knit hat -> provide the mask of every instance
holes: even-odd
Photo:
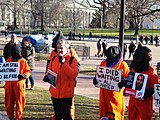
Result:
[[[58,43],[62,43],[62,42],[64,39],[63,33],[60,31],[58,31],[58,34],[53,38],[52,47],[52,48],[56,48],[56,44]]]

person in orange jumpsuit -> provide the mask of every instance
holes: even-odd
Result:
[[[20,64],[18,79],[18,81],[6,81],[5,88],[5,105],[8,118],[12,120],[13,118],[14,120],[14,103],[16,103],[16,120],[22,120],[22,116],[26,100],[25,97],[25,79],[29,77],[31,74],[31,72],[29,66],[27,62],[23,57],[22,59],[21,53],[21,49],[18,45],[14,45],[13,47],[12,45],[11,57],[7,59],[7,62],[19,62]]]
[[[120,92],[113,91],[101,88],[100,89],[99,103],[100,111],[100,118],[104,117],[108,117],[109,118],[114,117],[106,114],[108,113],[112,113],[114,116],[115,114],[114,119],[117,120],[123,120],[124,118],[125,105],[123,93],[123,87],[120,91]],[[128,78],[129,68],[126,62],[124,62],[121,58],[121,52],[119,47],[117,46],[112,46],[107,49],[105,54],[107,57],[107,59],[102,61],[100,65],[101,66],[103,66],[112,68],[123,71],[122,72],[122,78]],[[95,77],[94,76],[93,83],[95,86],[97,83],[97,81]]]
[[[55,50],[56,51],[52,52],[52,56],[49,58],[51,59],[49,65],[48,69],[49,69],[54,72],[57,73],[57,81],[56,85],[57,85],[56,89],[51,86],[50,89],[51,96],[55,113],[54,117],[51,119],[59,120],[61,119],[72,120],[72,118],[70,112],[73,99],[74,95],[75,79],[77,77],[78,73],[78,64],[76,59],[73,59],[72,63],[69,66],[69,60],[70,62],[71,55],[69,51],[68,46],[65,40],[61,38],[59,40],[58,38],[56,45]],[[44,81],[48,81],[47,75],[44,77]],[[54,57],[54,61],[53,59]]]
[[[145,74],[149,75],[148,76],[148,78],[146,87],[144,96],[144,100],[140,100],[135,98],[136,97],[130,96],[128,110],[128,120],[152,120],[153,108],[153,96],[152,96],[154,93],[154,84],[157,84],[158,82],[158,77],[157,73],[150,64],[149,62],[152,58],[148,53],[150,52],[149,48],[142,46],[141,46],[137,48],[133,57],[133,60],[131,64],[131,72],[135,72]]]

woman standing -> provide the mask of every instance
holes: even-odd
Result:
[[[31,45],[30,40],[28,37],[24,40],[24,44],[22,48],[22,53],[23,59],[24,57],[27,61],[31,70],[31,75],[29,77],[29,81],[30,79],[31,86],[30,90],[34,90],[34,84],[35,86],[34,77],[34,69],[35,65],[34,64],[35,50],[33,46]],[[28,83],[28,79],[26,79],[26,89],[28,89],[29,88]]]

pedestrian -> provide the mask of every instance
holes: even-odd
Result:
[[[30,88],[29,87],[28,84],[28,80],[29,80],[31,85],[30,90],[34,90],[35,83],[34,76],[34,72],[35,62],[34,64],[35,60],[34,62],[35,53],[35,49],[32,45],[30,41],[30,39],[28,36],[25,40],[24,38],[24,45],[22,47],[22,53],[23,59],[24,57],[27,61],[29,65],[31,72],[31,74],[27,80],[26,78],[26,89]]]
[[[81,33],[79,31],[79,39],[81,42]]]
[[[100,52],[101,54],[101,40],[100,38],[97,42],[97,54],[95,54],[95,56],[100,57],[101,56]]]
[[[134,52],[136,47],[133,41],[132,40],[128,48],[129,50],[129,55],[128,60],[131,56],[132,55],[133,57]]]
[[[75,32],[73,32],[72,35],[72,40],[75,40]]]
[[[150,66],[150,60],[152,59],[150,55],[149,57],[148,51],[152,51],[147,47],[140,46],[136,51],[135,51],[131,65],[131,72],[141,73],[143,74],[147,74],[148,76],[147,84],[146,87],[145,91],[144,98],[143,100],[138,99],[133,96],[130,96],[128,108],[128,120],[152,120],[153,108],[153,100],[154,88],[154,84],[158,84],[158,76],[156,72],[152,66]],[[147,113],[146,111],[147,109]]]
[[[150,35],[150,44],[153,45],[153,35]]]
[[[82,38],[83,36],[83,42],[85,39],[85,33],[83,33]]]
[[[127,52],[127,45],[128,44],[124,43],[124,47],[123,56],[124,61],[125,60],[125,56]]]
[[[140,34],[139,40],[143,45],[143,40],[144,38],[142,34],[141,36]]]
[[[56,78],[56,89],[52,86],[50,86],[50,90],[51,98],[52,100],[55,113],[54,118],[53,116],[52,120],[62,120],[60,119],[68,120],[72,120],[71,111],[73,109],[71,109],[74,96],[75,78],[77,77],[78,73],[78,63],[76,59],[74,57],[71,62],[71,54],[67,51],[69,51],[69,47],[67,42],[62,36],[61,38],[62,34],[60,31],[57,35],[58,36],[56,42],[53,42],[57,44],[52,44],[55,50],[50,57],[51,58],[48,69],[52,71],[58,75],[56,76],[62,76]],[[47,82],[49,79],[47,74],[46,74],[43,80]]]
[[[17,37],[16,34],[12,34],[11,36],[11,40],[6,44],[4,48],[3,53],[5,60],[7,60],[11,55],[12,47],[14,44],[18,44],[20,47],[21,45],[19,43],[18,39],[17,41]]]
[[[92,32],[89,32],[89,37],[91,41],[92,38]]]
[[[5,106],[8,118],[11,120],[14,120],[14,104],[16,104],[16,108],[15,106],[16,112],[16,120],[22,120],[22,116],[26,101],[25,94],[25,81],[30,75],[31,74],[29,66],[27,62],[21,55],[21,50],[20,46],[15,44],[15,45],[12,46],[11,57],[10,56],[7,60],[7,62],[19,62],[20,66],[19,70],[18,81],[6,81],[5,86]]]
[[[72,32],[70,31],[68,35],[68,40],[72,40]]]
[[[106,113],[111,113],[115,115],[115,116],[114,120],[122,120],[124,119],[124,115],[125,107],[124,108],[125,101],[124,103],[123,89],[120,90],[120,92],[116,92],[114,91],[101,88],[100,89],[99,107],[100,111],[100,118],[105,117],[107,117]],[[126,62],[124,62],[121,58],[121,51],[119,47],[117,46],[110,46],[106,51],[106,53],[107,59],[102,61],[100,65],[101,66],[103,66],[116,69],[122,71],[122,78],[127,78],[129,72],[129,68]],[[94,77],[93,82],[94,85],[98,84],[97,83],[96,77]]]
[[[148,38],[149,40],[148,36],[145,36],[144,41],[145,39],[146,44],[148,44]]]
[[[8,36],[8,32],[6,28],[5,33],[5,37],[7,42]]]
[[[156,48],[159,44],[159,39],[157,35],[156,34],[154,41],[155,39],[155,44],[156,42],[155,46],[156,44]]]
[[[105,39],[102,43],[102,47],[103,51],[101,57],[104,56],[105,57],[106,46],[105,41]]]

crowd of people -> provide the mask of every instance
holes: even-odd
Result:
[[[101,88],[100,87],[99,104],[99,109],[100,119],[106,117],[111,119],[111,115],[116,120],[123,120],[124,118],[125,107],[124,94],[124,89],[126,85],[127,78],[130,72],[134,72],[138,73],[147,74],[148,78],[143,101],[132,96],[130,96],[128,108],[128,120],[152,120],[153,108],[153,104],[154,84],[158,84],[158,76],[155,70],[150,64],[152,57],[151,50],[147,47],[141,45],[141,43],[137,48],[132,41],[128,47],[130,52],[129,57],[133,56],[130,68],[127,64],[121,57],[121,50],[119,46],[111,46],[107,48],[107,43],[103,40],[102,45],[103,51],[101,55],[101,38],[97,43],[97,49],[98,51],[96,55],[98,58],[103,56],[106,58],[101,62],[100,66],[116,69],[121,71],[123,73],[121,74],[122,80],[118,84],[120,91],[118,92]],[[76,84],[76,78],[78,75],[79,69],[78,65],[79,60],[78,56],[74,50],[75,49],[70,48],[69,44],[60,30],[54,39],[53,38],[52,47],[53,49],[47,62],[46,69],[43,81],[51,84],[49,89],[54,112],[52,120],[73,120],[75,112],[74,105],[74,92]],[[28,84],[28,79],[30,80],[31,84],[30,90],[34,90],[34,60],[35,52],[32,46],[29,38],[25,38],[23,45],[21,46],[17,39],[15,34],[13,34],[9,43],[7,43],[4,49],[4,57],[7,62],[19,62],[20,66],[18,78],[18,81],[7,81],[4,86],[5,92],[5,104],[7,115],[10,120],[14,120],[14,103],[16,103],[16,120],[22,120],[23,111],[25,106],[26,101],[25,96],[25,89],[29,87]],[[95,76],[93,80],[93,85],[97,85],[98,82]]]
[[[148,36],[146,35],[147,36],[140,35],[139,37],[139,41],[143,44],[150,44],[151,45],[155,44],[155,46],[159,46],[159,42],[160,42],[159,38],[156,34],[155,38],[153,35]]]

